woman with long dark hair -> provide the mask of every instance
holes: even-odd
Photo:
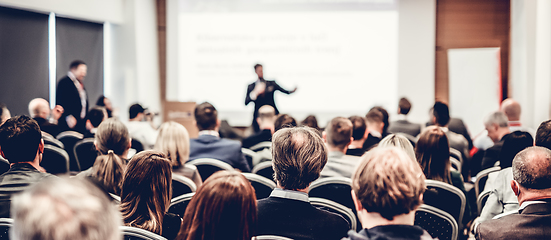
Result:
[[[236,171],[219,171],[209,177],[197,191],[187,207],[180,232],[177,239],[184,240],[194,240],[198,239],[207,240],[250,240],[254,233],[255,226],[257,217],[256,198],[253,188],[248,180],[240,173]]]

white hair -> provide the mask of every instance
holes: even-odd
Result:
[[[38,183],[23,193],[14,196],[12,200],[11,213],[14,223],[10,233],[11,239],[22,240],[40,239],[45,240],[67,240],[71,239],[90,240],[96,239],[117,240],[121,239],[121,234],[119,228],[122,224],[120,214],[115,205],[108,199],[107,195],[88,181],[77,179],[51,178]]]
[[[486,126],[490,126],[494,124],[498,125],[500,127],[508,127],[508,119],[504,112],[498,111],[497,111],[488,115],[484,120],[485,127]]]

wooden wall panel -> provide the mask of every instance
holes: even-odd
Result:
[[[501,47],[501,62],[502,94],[503,98],[507,97],[508,74],[509,70],[510,26],[510,0],[437,0],[436,7],[436,44],[435,67],[435,94],[436,100],[447,102],[449,101],[447,50],[453,48]]]

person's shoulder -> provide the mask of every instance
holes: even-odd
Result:
[[[503,234],[508,234],[507,229],[511,228],[511,223],[518,221],[520,214],[515,213],[510,215],[504,216],[498,219],[492,219],[481,223],[477,226],[476,231],[476,239],[500,239]]]

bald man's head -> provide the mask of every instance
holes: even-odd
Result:
[[[42,118],[46,119],[48,118],[50,114],[50,110],[49,103],[48,101],[42,98],[36,98],[32,100],[31,100],[28,107],[31,118],[39,117]]]
[[[521,111],[521,107],[519,103],[515,100],[511,98],[508,98],[503,101],[501,105],[501,111],[505,113],[509,121],[519,121],[520,119]]]
[[[513,178],[519,185],[527,189],[551,189],[551,150],[543,147],[534,146],[525,149],[517,154],[514,159],[512,164]]]

